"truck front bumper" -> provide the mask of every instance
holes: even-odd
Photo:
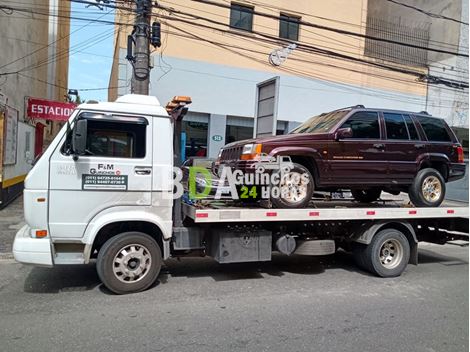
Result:
[[[15,260],[21,263],[52,267],[53,266],[51,245],[50,238],[32,238],[30,235],[30,227],[25,224],[17,233],[13,245],[13,253]]]

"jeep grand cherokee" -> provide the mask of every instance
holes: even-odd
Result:
[[[402,111],[378,109],[369,109],[359,106],[337,110],[312,117],[286,135],[240,141],[226,145],[220,152],[216,164],[227,166],[247,172],[252,172],[253,165],[264,153],[270,156],[285,155],[290,156],[294,164],[291,174],[308,174],[309,182],[303,183],[299,181],[294,185],[281,182],[280,187],[289,187],[289,196],[270,199],[274,207],[282,208],[299,208],[307,206],[315,190],[322,191],[333,191],[341,189],[350,189],[354,198],[361,202],[371,202],[378,199],[382,191],[392,193],[407,192],[414,205],[425,207],[435,207],[440,205],[444,198],[447,182],[462,178],[465,173],[465,167],[463,150],[455,135],[443,119],[433,117],[424,112],[416,113]]]

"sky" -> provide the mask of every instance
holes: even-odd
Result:
[[[112,63],[112,58],[114,47],[114,25],[99,23],[94,23],[89,20],[96,19],[110,21],[114,21],[114,10],[105,8],[101,10],[96,7],[86,8],[86,4],[72,3],[72,17],[77,17],[87,19],[86,21],[75,19],[71,19],[70,40],[69,75],[69,81],[68,85],[69,89],[79,89],[79,93],[82,100],[90,100],[107,101],[107,90]],[[105,89],[90,91],[80,91],[80,90],[89,88],[107,88]]]

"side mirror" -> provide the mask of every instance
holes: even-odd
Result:
[[[351,138],[353,137],[353,133],[351,128],[349,127],[345,128],[341,128],[336,131],[335,138],[337,140],[347,138]]]
[[[74,156],[74,160],[76,160],[78,155],[84,155],[86,150],[87,138],[87,119],[81,119],[77,120],[72,133],[72,148]]]

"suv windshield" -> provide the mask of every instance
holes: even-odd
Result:
[[[329,113],[325,113],[317,116],[312,117],[302,124],[291,131],[290,134],[305,133],[316,133],[329,132],[349,111],[342,110],[340,111],[334,111]]]

